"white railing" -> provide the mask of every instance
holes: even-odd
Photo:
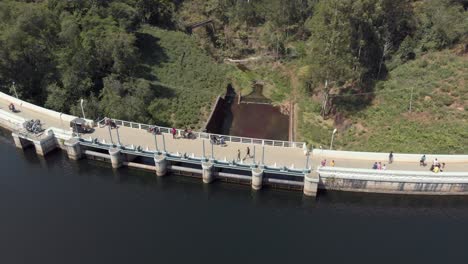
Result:
[[[272,140],[242,137],[226,135],[208,133],[204,132],[192,131],[196,138],[209,139],[213,136],[219,137],[223,137],[225,142],[229,142],[251,144],[280,147],[295,148],[307,149],[306,142],[296,142],[286,141]],[[139,129],[148,130],[152,127],[157,128],[160,133],[166,133],[170,134],[171,128],[152,125],[144,124],[121,120],[115,119],[111,119],[117,125],[126,127]],[[181,129],[176,129],[177,133],[177,136],[183,136],[185,130]],[[100,126],[104,125],[104,118],[98,122],[99,127]]]

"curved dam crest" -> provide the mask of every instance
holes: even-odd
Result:
[[[113,129],[102,124],[94,124],[94,131],[90,134],[75,136],[64,119],[73,117],[32,105],[2,93],[0,97],[0,125],[11,131],[15,144],[19,148],[34,147],[38,155],[46,155],[57,147],[66,150],[70,159],[88,158],[108,162],[116,169],[123,166],[134,167],[154,171],[157,176],[163,176],[170,172],[202,179],[205,184],[217,180],[251,185],[254,190],[260,190],[263,185],[302,191],[307,196],[315,196],[318,189],[370,192],[412,194],[463,195],[468,194],[468,155],[431,155],[448,164],[446,171],[436,174],[416,165],[420,155],[395,153],[394,163],[388,165],[388,170],[384,171],[368,170],[372,160],[385,160],[388,154],[384,153],[374,153],[316,150],[308,151],[304,143],[226,136],[227,141],[225,146],[215,145],[210,142],[211,133],[195,132],[195,139],[187,139],[182,137],[183,130],[176,130],[176,134],[171,135],[169,128],[159,127],[160,134],[147,133],[148,125],[119,120],[113,120],[118,126]],[[24,131],[23,126],[26,119],[40,119],[44,121],[46,131],[39,136]],[[14,114],[5,110],[11,101],[20,106],[20,112]],[[319,166],[322,159],[336,160],[336,167]],[[244,150],[248,147],[252,150],[249,154]]]

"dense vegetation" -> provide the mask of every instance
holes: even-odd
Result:
[[[229,82],[242,94],[250,93],[252,81],[261,80],[265,85],[264,93],[277,104],[298,106],[296,140],[304,140],[313,145],[327,145],[333,127],[339,128],[336,147],[346,149],[390,151],[468,153],[467,104],[468,0],[103,0],[99,1],[85,0],[70,1],[52,0],[33,1],[3,0],[0,4],[0,90],[11,90],[13,80],[21,98],[64,112],[79,113],[77,99],[86,98],[86,109],[93,118],[106,115],[131,120],[181,126],[198,126],[205,118],[214,98],[225,90]],[[230,60],[246,59],[241,70],[231,65]],[[190,27],[199,21],[207,21],[201,27]]]
[[[63,112],[81,113],[77,101],[81,98],[86,98],[86,111],[89,117],[109,116],[129,120],[179,126],[196,125],[203,119],[201,115],[203,109],[209,109],[214,98],[225,90],[232,67],[217,64],[185,33],[171,29],[175,27],[173,20],[174,4],[168,1],[145,0],[99,1],[70,1],[51,0],[47,1],[0,1],[0,84],[3,90],[10,90],[14,81],[20,98]]]

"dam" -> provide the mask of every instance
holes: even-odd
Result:
[[[418,165],[420,154],[411,154],[395,153],[395,159],[386,171],[369,169],[372,161],[387,160],[387,153],[371,153],[309,149],[304,142],[281,141],[212,134],[203,132],[193,132],[193,138],[183,138],[184,130],[177,129],[175,135],[170,134],[170,128],[161,127],[121,120],[111,119],[117,127],[111,128],[102,120],[95,122],[91,120],[85,120],[93,129],[90,133],[82,134],[73,133],[69,123],[77,117],[60,113],[31,104],[0,92],[0,125],[11,131],[16,147],[21,148],[34,147],[38,155],[43,156],[58,148],[65,150],[70,159],[77,160],[84,158],[99,160],[111,163],[113,170],[125,166],[153,171],[158,178],[171,172],[185,176],[199,178],[203,183],[208,184],[216,180],[251,185],[252,189],[259,190],[264,186],[302,191],[305,196],[316,196],[319,189],[361,192],[396,193],[407,194],[468,195],[468,155],[426,155],[429,160],[435,157],[448,164],[447,170],[436,174]],[[38,135],[24,130],[25,121],[38,118],[43,124],[44,131]],[[323,159],[336,160],[336,166],[320,166]],[[213,144],[212,137],[223,137],[225,141],[224,145]],[[12,113],[7,110],[10,103],[15,104],[20,112]],[[149,128],[156,128],[159,133],[148,133]],[[247,147],[250,151],[247,156]]]

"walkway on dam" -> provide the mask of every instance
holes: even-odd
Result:
[[[264,164],[270,166],[275,164],[279,167],[284,167],[305,168],[307,160],[302,148],[270,146],[265,146],[264,155]],[[164,141],[167,152],[191,155],[193,154],[198,157],[203,156],[203,140],[205,147],[205,157],[211,158],[212,146],[208,140],[202,139],[185,139],[181,138],[173,139],[171,134],[164,134]],[[215,159],[232,161],[237,159],[237,151],[241,150],[241,158],[244,158],[247,146],[249,146],[252,155],[255,155],[255,161],[260,164],[262,160],[262,145],[255,145],[255,153],[253,144],[226,142],[227,146],[223,147],[218,145],[213,145],[213,154]],[[155,150],[156,146],[155,142],[154,135],[143,129],[120,126],[118,130],[120,136],[121,144],[128,145],[140,146],[144,149]],[[333,159],[335,160],[336,167],[359,168],[371,169],[373,162],[368,160],[363,160],[358,157],[351,159],[335,158],[331,156],[316,155],[311,158],[309,166],[317,167],[322,159],[327,159],[327,163]],[[26,119],[39,119],[43,124],[43,128],[55,127],[66,130],[70,130],[70,125],[68,122],[43,115],[37,112],[17,106],[20,112],[16,114]],[[396,155],[394,164],[388,164],[387,160],[374,160],[387,164],[387,170],[428,171],[430,167],[423,167],[419,166],[419,159],[412,162],[398,162]],[[83,135],[84,138],[93,137],[111,143],[111,138],[108,127],[100,127],[98,125],[93,133]],[[447,163],[446,167],[446,171],[468,171],[468,162],[464,163]],[[163,151],[163,135],[156,135],[157,143],[159,151]],[[0,109],[8,111],[8,102],[0,98]],[[115,144],[117,144],[117,129],[111,129],[112,139]],[[254,158],[247,158],[244,163],[252,163]],[[428,159],[428,163],[433,162]]]

